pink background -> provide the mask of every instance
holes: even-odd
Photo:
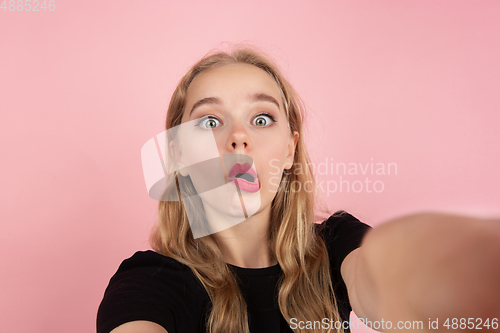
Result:
[[[222,42],[252,41],[275,58],[303,98],[309,111],[307,140],[314,162],[353,163],[397,163],[397,174],[326,174],[317,180],[358,182],[355,189],[367,178],[385,186],[381,192],[339,190],[324,196],[331,209],[345,209],[373,226],[393,217],[422,210],[436,210],[483,216],[500,215],[499,173],[500,111],[500,3],[496,1],[351,1],[57,1],[55,12],[12,12],[0,10],[0,137],[2,157],[0,179],[0,332],[94,332],[95,315],[106,285],[122,260],[137,250],[148,249],[148,233],[155,220],[157,204],[147,196],[139,153],[144,142],[163,130],[166,108],[175,85],[191,64]]]

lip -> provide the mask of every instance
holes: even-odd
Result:
[[[233,166],[230,170],[228,176],[228,178],[234,178],[237,174],[242,173],[247,173],[251,175],[255,178],[257,178],[257,175],[255,171],[249,164],[250,163],[246,163],[240,164],[242,163],[237,163],[233,165]]]
[[[256,171],[247,163],[236,163],[230,170],[228,176],[228,181],[233,183],[240,189],[244,191],[253,193],[259,191],[261,186],[259,179],[258,179]],[[240,173],[247,173],[254,177],[254,182],[252,183],[244,179],[235,177]]]

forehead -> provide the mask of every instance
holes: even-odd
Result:
[[[220,67],[204,71],[196,76],[191,83],[187,91],[188,104],[190,100],[208,97],[221,97],[230,96],[234,97],[239,94],[245,95],[259,93],[265,93],[274,97],[278,100],[281,100],[281,91],[273,77],[262,69],[249,64],[238,63],[236,64],[230,64]]]

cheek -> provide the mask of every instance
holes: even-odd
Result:
[[[263,159],[270,160],[275,160],[284,161],[286,157],[287,153],[287,142],[284,141],[286,140],[266,139],[263,138],[261,142],[259,142],[259,148],[256,148],[257,156],[263,156]]]
[[[206,161],[217,158],[219,156],[218,145],[211,131],[205,131],[195,128],[191,122],[183,127],[179,134],[180,140],[180,154],[182,161],[185,165],[190,165]]]
[[[276,192],[282,177],[286,154],[286,147],[283,143],[279,143],[275,145],[267,145],[268,149],[264,151],[260,151],[256,157],[257,158],[256,165],[258,169],[257,171],[261,176],[264,187],[271,192],[274,193]]]

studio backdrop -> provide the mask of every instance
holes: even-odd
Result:
[[[500,130],[500,26],[498,1],[425,0],[281,1],[152,1],[0,0],[0,148],[0,332],[66,332],[83,333],[94,331],[97,308],[110,278],[122,260],[138,250],[149,249],[148,234],[157,219],[157,202],[148,196],[141,163],[141,147],[163,129],[168,102],[175,86],[190,66],[211,50],[241,42],[255,46],[272,56],[301,96],[307,109],[305,138],[325,204],[332,210],[344,209],[373,227],[400,215],[426,210],[485,216],[500,215]]]

